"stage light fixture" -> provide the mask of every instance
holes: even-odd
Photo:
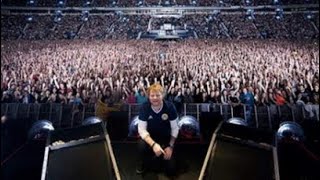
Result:
[[[281,8],[276,8],[275,12],[276,12],[275,18],[278,20],[284,19],[283,18],[283,9]]]
[[[138,115],[137,115],[133,117],[131,122],[129,126],[129,135],[127,136],[132,137],[137,137],[139,136],[138,131],[138,124],[139,120]]]
[[[101,119],[95,116],[93,116],[86,118],[82,123],[82,125],[90,125],[98,123],[101,123],[103,121]]]
[[[39,120],[34,123],[28,132],[28,139],[31,140],[38,140],[46,138],[49,132],[49,131],[53,131],[54,129],[52,122],[51,122],[47,120]]]
[[[229,119],[228,118],[227,123],[238,125],[244,126],[248,126],[248,123],[243,119],[238,117],[234,117]]]
[[[304,132],[302,128],[298,123],[289,121],[284,121],[286,122],[281,123],[277,132],[277,138],[278,140],[282,140],[284,138],[289,138],[298,141],[302,141],[304,138]]]
[[[182,116],[178,122],[178,126],[180,130],[179,131],[181,136],[185,138],[189,138],[196,137],[200,134],[200,129],[199,122],[195,117],[190,115],[185,115],[187,116]]]

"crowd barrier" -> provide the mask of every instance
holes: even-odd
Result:
[[[293,121],[299,123],[307,120],[319,122],[319,105],[299,105],[299,104],[279,106],[275,105],[263,106],[255,106],[251,107],[246,105],[235,106],[223,104],[211,104],[204,103],[200,104],[183,104],[178,110],[180,117],[188,115],[195,117],[199,121],[202,114],[208,112],[213,112],[218,113],[222,116],[223,120],[227,120],[231,118],[236,117],[249,121],[251,126],[258,128],[269,129],[277,129],[279,124],[284,121]],[[57,104],[53,103],[43,104],[33,104],[11,103],[1,103],[1,116],[6,115],[9,119],[13,119],[21,121],[28,128],[34,121],[46,119],[52,122],[55,128],[66,128],[75,127],[81,125],[82,121],[89,117],[96,115],[96,104],[85,104],[82,106],[77,106],[70,104]],[[123,112],[128,115],[127,116],[128,123],[129,125],[133,118],[139,114],[140,104],[125,104],[120,107],[118,111]],[[107,105],[105,108],[108,109]]]

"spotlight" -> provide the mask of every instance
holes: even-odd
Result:
[[[142,0],[139,0],[137,4],[137,6],[142,6],[143,4]]]
[[[231,118],[227,120],[227,123],[238,125],[243,126],[248,126],[248,124],[244,119],[236,117],[232,118]]]
[[[219,15],[220,14],[220,10],[214,10],[212,11],[213,15]]]
[[[273,4],[276,5],[280,5],[281,1],[280,3],[280,0],[273,0]]]
[[[245,4],[246,6],[250,6],[252,4],[251,0],[245,0]]]
[[[252,9],[247,9],[246,14],[246,19],[251,20],[255,19],[254,18],[254,10]]]
[[[276,10],[276,16],[274,17],[278,20],[281,20],[283,17],[283,9],[281,8],[276,8],[275,12]]]
[[[85,6],[90,6],[91,5],[91,1],[89,0],[85,0],[84,5]]]
[[[308,20],[310,20],[314,18],[314,16],[311,12],[307,12],[305,15],[305,18]]]
[[[60,17],[54,17],[54,22],[57,23],[61,22],[62,18]]]
[[[26,21],[28,22],[32,22],[33,21],[33,17],[34,16],[30,15],[26,17]]]
[[[310,14],[309,13],[306,17],[308,18],[306,19],[312,19],[312,15]]]
[[[28,133],[28,139],[31,140],[36,140],[45,139],[47,136],[49,132],[54,130],[54,128],[51,121],[46,120],[41,120],[37,121],[33,124]]]
[[[99,123],[103,122],[102,121],[101,119],[95,116],[91,116],[93,117],[89,117],[85,119],[82,123],[82,125],[89,125]]]
[[[56,4],[57,4],[58,7],[62,7],[65,6],[65,0],[57,0]]]
[[[136,116],[134,116],[129,126],[129,135],[127,136],[132,137],[139,137],[138,128],[138,124],[139,120],[138,115]]]
[[[83,11],[81,16],[81,20],[85,22],[88,21],[89,15],[89,11]]]
[[[212,21],[213,19],[212,15],[209,15],[206,19],[207,24],[208,23]]]
[[[284,138],[289,138],[293,140],[300,141],[302,141],[304,138],[304,132],[301,126],[298,124],[294,122],[287,121],[282,123],[281,123],[279,128],[277,132],[277,138],[278,140],[282,140]]]
[[[199,123],[197,119],[195,117],[188,115],[181,117],[178,123],[179,131],[180,132],[179,134],[184,138],[188,138],[197,137],[200,133]]]
[[[28,0],[27,2],[27,6],[31,6],[31,7],[36,5],[36,4],[35,0]]]
[[[59,23],[62,19],[62,11],[60,10],[56,10],[55,13],[54,17],[54,21],[55,23]]]

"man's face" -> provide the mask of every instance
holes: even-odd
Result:
[[[163,98],[163,96],[161,92],[155,91],[151,91],[149,95],[149,99],[151,103],[153,106],[157,106],[161,105]]]

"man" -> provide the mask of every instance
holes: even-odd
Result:
[[[240,96],[241,103],[243,103],[246,107],[246,120],[250,127],[251,126],[253,125],[252,119],[252,116],[254,108],[254,96],[251,89],[247,90],[247,88],[243,88],[243,92]]]
[[[179,130],[177,122],[178,115],[174,105],[170,102],[162,100],[164,95],[164,91],[163,87],[159,84],[153,84],[148,88],[147,92],[149,101],[142,104],[139,115],[138,131],[141,138],[139,142],[139,155],[138,166],[136,170],[137,174],[142,174],[147,166],[146,162],[152,162],[151,159],[156,158],[164,160],[165,164],[166,172],[168,176],[175,176],[175,162],[173,154],[175,141],[178,135]]]

